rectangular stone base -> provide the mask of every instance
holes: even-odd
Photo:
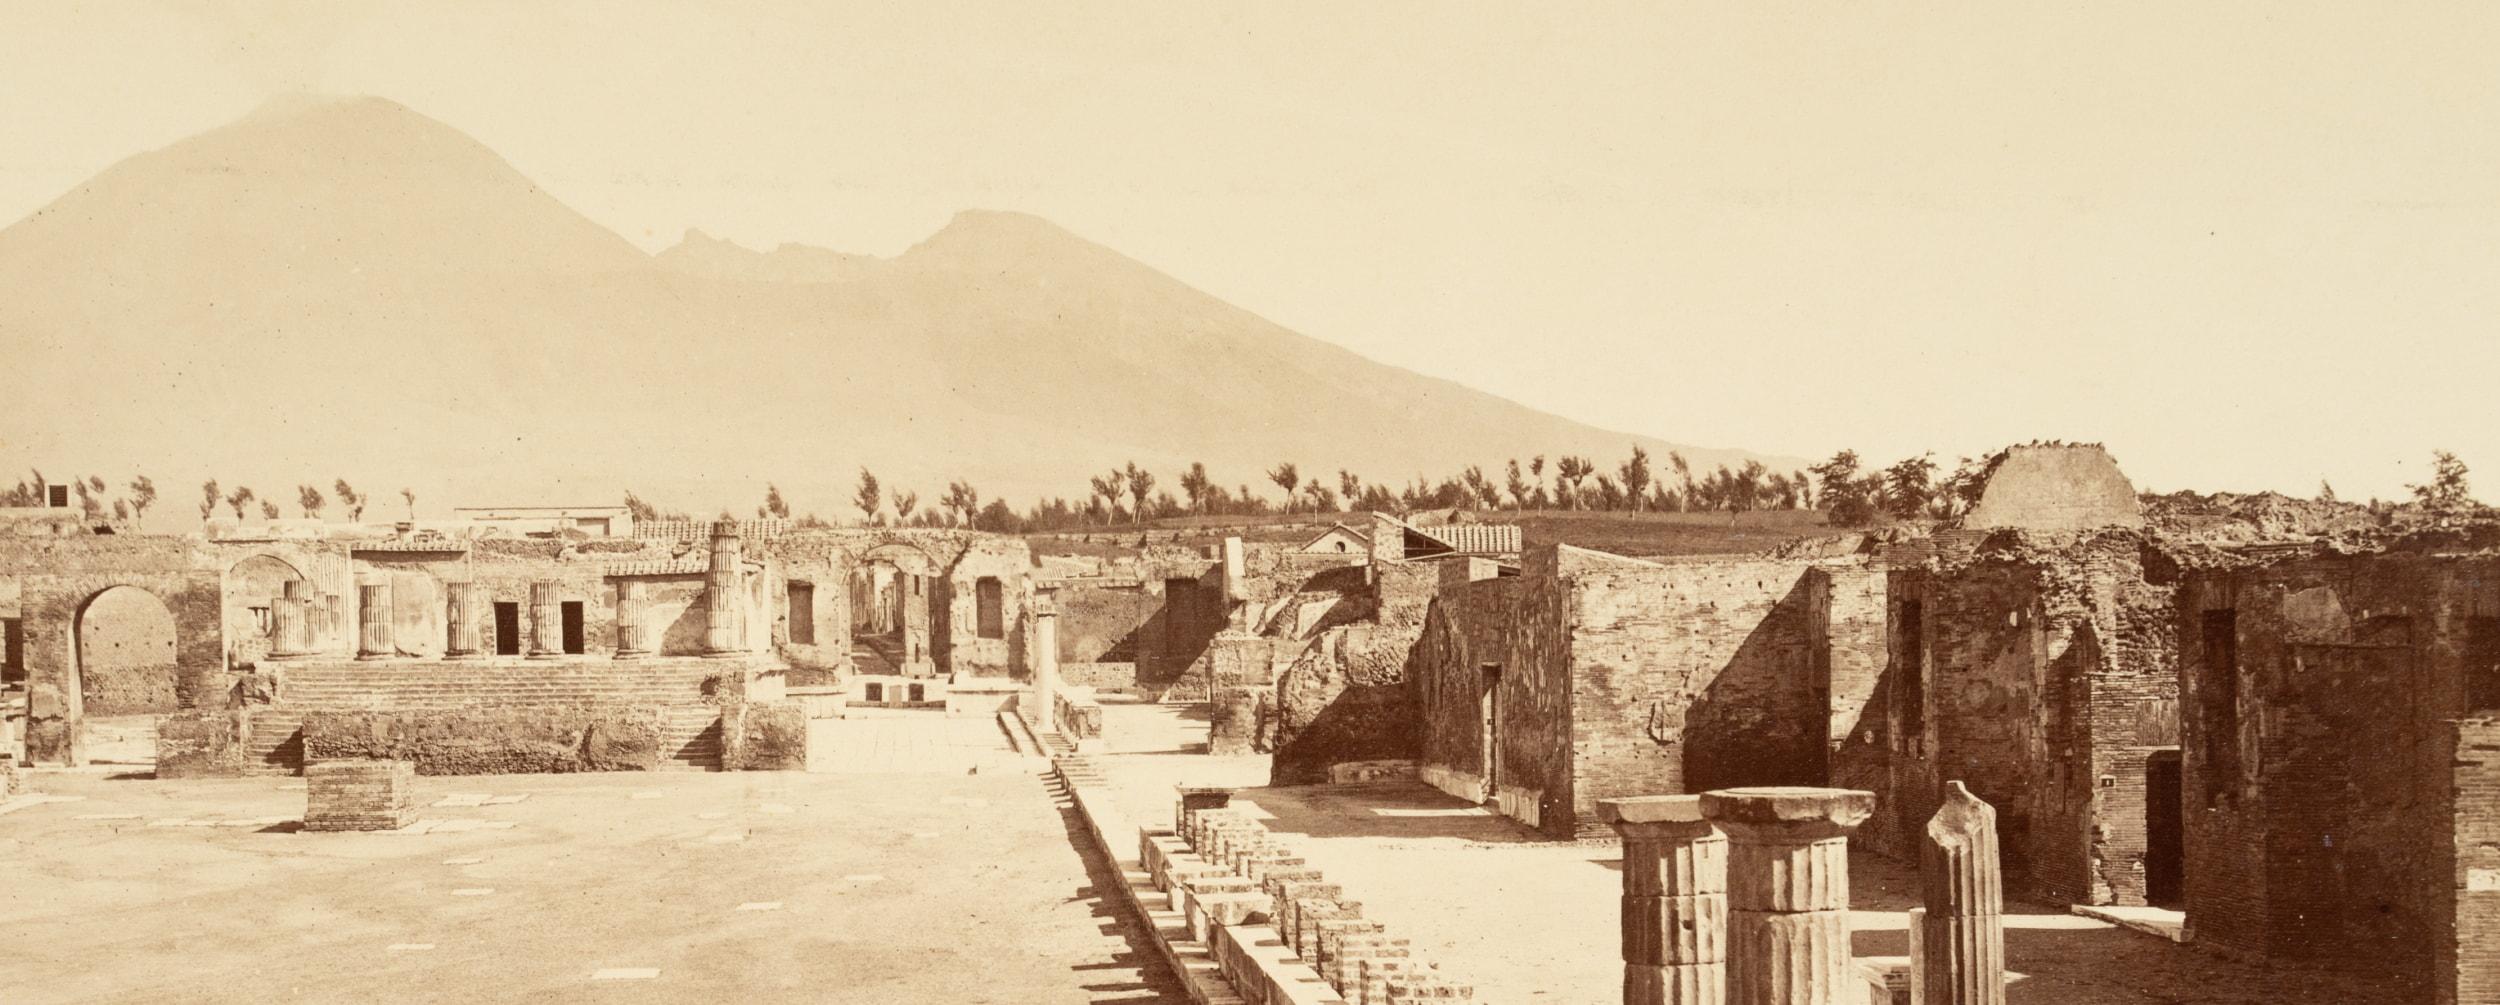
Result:
[[[307,807],[303,828],[309,831],[368,831],[400,829],[415,821],[414,764],[406,761],[360,760],[317,761],[306,767]]]

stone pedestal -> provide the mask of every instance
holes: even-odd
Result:
[[[548,659],[562,656],[561,638],[562,632],[560,592],[556,583],[542,581],[532,583],[530,591],[530,608],[532,627],[528,656],[534,659]]]
[[[744,588],[741,541],[735,522],[723,520],[712,525],[705,597],[706,609],[706,655],[723,657],[742,654],[746,647],[743,612]]]
[[[468,582],[454,582],[445,584],[447,639],[445,653],[446,659],[463,659],[477,656],[483,648],[480,613],[477,607],[475,584]]]
[[[1178,795],[1176,803],[1175,833],[1190,834],[1189,822],[1194,811],[1226,809],[1237,788],[1226,786],[1202,786],[1180,785],[1175,787]]]
[[[1968,791],[1961,781],[1950,781],[1937,814],[1927,823],[1921,844],[1920,870],[1923,910],[1913,913],[1911,998],[1926,1005],[2002,1005],[2006,1002],[2000,861],[1993,808]]]
[[[1739,1005],[1854,1005],[1863,998],[1863,986],[1853,974],[1846,835],[1872,814],[1874,794],[1862,791],[1818,788],[1767,787],[1711,791],[1700,796],[1703,815],[1728,836],[1728,1002]]]
[[[1621,951],[1624,967],[1622,1000],[1627,1005],[1721,1005],[1726,1001],[1727,839],[1703,816],[1698,795],[1674,795],[1600,800],[1599,814],[1622,838]]]
[[[282,594],[272,605],[273,641],[270,658],[280,660],[301,658],[315,653],[316,645],[308,585],[302,580],[289,580],[283,585]]]
[[[359,636],[358,659],[363,660],[387,659],[396,655],[391,605],[390,587],[386,584],[360,584],[358,588],[359,604]]]
[[[414,765],[406,761],[370,760],[316,761],[305,768],[307,808],[303,823],[306,831],[397,830],[415,820]]]
[[[644,583],[639,580],[623,580],[618,587],[616,659],[632,659],[647,656],[650,652],[647,603]]]

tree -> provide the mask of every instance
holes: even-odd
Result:
[[[274,521],[279,517],[280,508],[276,502],[267,500],[262,500],[259,505],[260,511],[265,521]]]
[[[1137,522],[1142,524],[1147,519],[1147,502],[1155,482],[1155,476],[1130,461],[1124,471],[1126,485],[1133,502],[1133,513]]]
[[[132,520],[132,512],[127,500],[121,499],[115,499],[113,506],[114,519],[118,522],[126,522]]]
[[[860,470],[860,476],[854,499],[854,505],[862,514],[862,521],[866,526],[879,524],[880,505],[883,497],[880,483],[870,470],[863,466]]]
[[[335,480],[333,488],[334,496],[346,511],[349,522],[361,522],[368,498],[358,493],[344,478]]]
[[[1564,456],[1556,460],[1556,497],[1564,509],[1573,510],[1581,508],[1580,484],[1594,472],[1594,464],[1585,457]]]
[[[1627,504],[1625,492],[1612,476],[1599,472],[1596,478],[1598,508],[1608,511],[1624,509]]]
[[[321,492],[317,487],[308,484],[299,486],[298,504],[305,518],[318,518],[325,507],[327,501]]]
[[[202,484],[203,498],[199,508],[202,520],[207,520],[222,501],[221,491],[218,481],[212,478]]]
[[[918,493],[897,490],[892,493],[891,497],[898,524],[908,524],[919,502]]]
[[[2316,501],[2331,503],[2338,501],[2335,492],[2330,483],[2322,479]]]
[[[1363,484],[1359,476],[1347,469],[1340,469],[1339,475],[1338,493],[1349,509],[1355,508],[1357,502],[1363,495]]]
[[[407,508],[411,522],[415,519],[414,503],[415,495],[412,488],[404,487],[399,491]]]
[[[636,494],[629,490],[625,495],[623,503],[633,520],[643,522],[659,519],[660,515],[656,507],[639,498]]]
[[[143,521],[147,510],[157,498],[157,490],[149,476],[141,475],[134,478],[128,486],[131,494],[129,498],[130,504],[136,518]]]
[[[966,481],[956,481],[951,483],[942,503],[948,510],[955,514],[958,523],[969,524],[979,507],[979,496],[977,490]]]
[[[1629,459],[1622,464],[1618,471],[1623,494],[1633,510],[1642,509],[1646,501],[1647,491],[1652,479],[1649,457],[1641,446],[1635,444]]]
[[[1267,472],[1267,477],[1284,491],[1285,512],[1289,514],[1293,512],[1295,499],[1302,482],[1296,465],[1290,462],[1284,462]]]
[[[1213,485],[1202,462],[1193,462],[1190,467],[1180,478],[1179,484],[1189,502],[1189,511],[1194,515],[1204,515]]]
[[[73,480],[71,484],[81,512],[90,522],[101,518],[106,509],[103,498],[99,494],[100,488],[91,488],[89,481]],[[100,478],[92,479],[94,486],[100,487],[102,483]]]
[[[1469,507],[1499,508],[1502,500],[1502,489],[1493,483],[1479,466],[1471,465],[1463,472],[1460,480],[1466,491],[1466,497],[1461,503]]]
[[[1303,493],[1309,499],[1312,513],[1334,513],[1337,508],[1337,494],[1316,478],[1305,483]]]
[[[232,509],[238,522],[244,518],[245,507],[256,498],[253,490],[247,487],[237,487],[227,495],[225,501]]]
[[[1670,451],[1669,458],[1670,466],[1675,473],[1679,483],[1680,503],[1681,509],[1690,509],[1696,507],[1698,497],[1697,484],[1687,458],[1678,451]]]
[[[1936,466],[1931,453],[1923,453],[1897,462],[1884,472],[1884,501],[1887,510],[1897,517],[1905,519],[1916,518],[1928,505],[1933,491],[1932,478]]]
[[[2472,508],[2476,504],[2470,496],[2467,466],[2453,453],[2441,449],[2434,452],[2433,476],[2428,483],[2408,485],[2417,503],[2432,513],[2446,515]]]
[[[1826,461],[1808,468],[1817,479],[1819,496],[1832,524],[1840,526],[1862,526],[1872,521],[1877,513],[1876,499],[1880,478],[1861,474],[1859,457],[1853,450],[1842,450]]]
[[[1532,485],[1523,474],[1519,461],[1514,457],[1508,461],[1506,468],[1505,489],[1512,501],[1512,507],[1515,512],[1526,507]]]
[[[790,514],[789,506],[779,491],[776,484],[768,483],[768,492],[764,503],[758,510],[759,518],[787,519]]]

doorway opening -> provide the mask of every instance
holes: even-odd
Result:
[[[816,641],[814,622],[814,589],[812,583],[800,581],[791,581],[786,588],[786,613],[789,642],[795,645],[813,645]]]
[[[582,601],[563,601],[560,608],[562,641],[562,652],[578,655],[585,653],[584,606]]]
[[[519,655],[521,651],[521,627],[520,606],[518,602],[505,601],[493,603],[494,625],[494,652],[499,655]]]
[[[1500,715],[1499,704],[1501,668],[1498,664],[1484,664],[1480,669],[1481,682],[1480,699],[1480,760],[1482,783],[1481,801],[1492,802],[1497,799],[1501,746],[1499,741]]]
[[[2177,748],[2153,752],[2147,760],[2146,797],[2145,897],[2148,904],[2174,909],[2184,900],[2184,821],[2181,753]]]

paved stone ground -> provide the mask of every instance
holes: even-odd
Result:
[[[1248,790],[1235,803],[1254,807],[1366,909],[1447,971],[1474,982],[1478,1001],[1612,1004],[1620,1000],[1619,940],[1620,848],[1547,841],[1509,820],[1411,781]],[[2326,1005],[2387,999],[2386,990],[2313,973],[2246,966],[2049,907],[2009,904],[2007,943],[2010,967],[2027,976],[2008,989],[2014,1005],[2143,1005],[2147,1003],[2209,1003],[2213,1005]],[[1122,804],[1143,820],[1151,806],[1169,807],[1175,782],[1258,785],[1265,779],[1264,759],[1191,757],[1175,734],[1188,726],[1170,707],[1109,706],[1106,725],[1115,753],[1102,761]],[[1852,856],[1857,956],[1906,955],[1906,910],[1916,904],[1915,870],[1866,853]],[[1123,734],[1135,737],[1121,755]]]
[[[419,778],[427,834],[313,834],[290,829],[304,807],[300,779],[165,781],[114,779],[100,773],[39,772],[36,785],[57,800],[0,815],[0,1002],[510,1001],[561,1002],[1147,1003],[1173,1000],[1179,990],[1108,889],[1109,873],[1080,852],[1050,787],[1029,769],[976,774],[681,773]]]
[[[994,715],[949,716],[934,710],[850,709],[844,718],[810,720],[809,771],[857,774],[963,774],[1039,770],[1046,762],[1016,755]]]

